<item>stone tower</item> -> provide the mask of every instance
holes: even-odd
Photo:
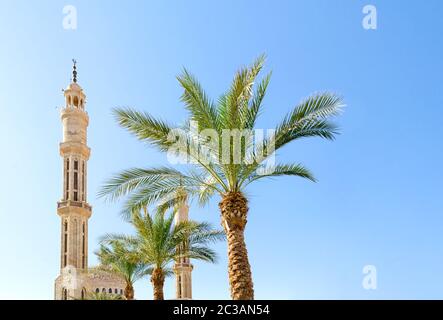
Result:
[[[95,270],[88,270],[88,221],[93,211],[87,200],[87,164],[90,154],[90,149],[87,145],[87,129],[89,122],[89,118],[85,108],[86,96],[81,88],[77,83],[76,61],[74,60],[72,81],[64,91],[65,104],[61,111],[61,119],[63,127],[63,137],[59,149],[63,164],[63,183],[61,200],[57,204],[57,212],[61,219],[60,273],[55,282],[55,299],[80,299],[85,298],[88,292],[103,292],[117,294],[122,294],[125,284],[123,280],[113,275]]]
[[[193,266],[190,262],[190,258],[182,258],[176,262],[173,269],[176,277],[176,299],[192,299],[192,274]],[[181,204],[176,212],[175,219],[175,223],[179,223],[188,220],[189,207],[187,203],[187,197],[185,196]]]
[[[61,248],[60,257],[61,269],[69,267],[77,272],[81,270],[86,270],[88,263],[88,220],[92,214],[91,207],[87,202],[87,164],[90,154],[90,149],[87,145],[87,129],[89,122],[89,117],[85,110],[85,103],[86,97],[82,89],[77,83],[76,63],[74,59],[72,83],[64,90],[65,104],[61,111],[61,119],[63,127],[63,138],[60,144],[60,155],[63,160],[63,180],[62,197],[57,206],[57,212],[61,219]]]

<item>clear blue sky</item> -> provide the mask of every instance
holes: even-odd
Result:
[[[57,151],[62,131],[57,107],[63,104],[62,88],[69,83],[72,57],[78,60],[79,81],[88,96],[87,109],[90,115],[89,144],[93,152],[89,164],[89,198],[94,210],[90,225],[90,264],[97,262],[91,251],[97,247],[97,238],[107,232],[126,232],[130,230],[119,218],[120,204],[106,204],[94,197],[101,183],[114,172],[130,167],[166,164],[165,156],[137,141],[116,125],[109,110],[117,106],[130,106],[179,123],[186,116],[178,97],[182,94],[175,78],[183,66],[191,69],[214,99],[227,88],[236,69],[264,52],[268,55],[267,70],[274,70],[259,128],[270,128],[303,97],[320,90],[333,90],[343,95],[348,107],[339,120],[342,132],[337,141],[305,140],[289,146],[278,155],[280,159],[305,163],[320,180],[316,184],[293,178],[262,182],[249,189],[250,212],[246,235],[257,298],[306,299],[328,299],[443,298],[443,207],[441,199],[443,172],[442,80],[443,62],[442,25],[443,5],[441,1],[223,1],[159,1],[153,2],[129,1],[118,3],[106,1],[49,1],[0,1],[0,144],[1,148],[0,219],[0,298],[52,299],[54,282],[59,270],[59,218],[56,213],[56,202],[61,196],[61,160]],[[217,266],[197,263],[193,272],[195,298],[229,298],[225,243],[216,246],[221,258]],[[362,28],[362,7],[370,2],[378,8],[378,29],[370,32]],[[210,221],[220,226],[216,199],[206,208],[191,207],[193,219]],[[376,265],[378,274],[378,289],[370,291],[362,289],[362,267],[367,264]],[[62,29],[62,7],[67,4],[76,5],[78,12],[78,30]],[[139,299],[152,298],[151,284],[146,280],[136,284],[136,295]],[[165,298],[174,297],[173,279],[168,279]]]

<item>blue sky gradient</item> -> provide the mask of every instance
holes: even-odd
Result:
[[[187,114],[179,100],[181,92],[175,77],[185,67],[197,76],[209,94],[215,98],[227,89],[235,71],[262,53],[268,56],[265,71],[273,71],[263,114],[258,123],[258,128],[271,128],[301,99],[316,91],[331,90],[344,96],[347,106],[345,113],[338,119],[342,133],[335,142],[313,139],[303,140],[287,147],[278,154],[278,159],[303,163],[315,173],[318,183],[291,178],[260,182],[249,188],[250,210],[246,234],[257,299],[334,299],[443,298],[443,209],[441,198],[443,173],[442,78],[443,64],[442,25],[443,3],[439,1],[260,1],[128,1],[117,3],[106,1],[1,1],[0,5],[0,134],[2,181],[0,185],[0,298],[53,299],[54,280],[59,272],[59,218],[56,213],[56,203],[61,196],[62,166],[58,151],[62,131],[58,108],[63,105],[62,89],[69,83],[72,57],[78,60],[79,83],[85,90],[90,123],[88,134],[92,154],[89,164],[89,201],[93,207],[89,233],[90,265],[97,262],[92,253],[100,236],[108,232],[129,232],[130,228],[118,216],[121,203],[105,203],[95,195],[104,180],[120,170],[135,166],[145,167],[166,164],[166,157],[132,137],[116,124],[111,114],[111,108],[130,106],[179,123]],[[215,247],[220,255],[218,265],[195,263],[193,292],[196,299],[229,299],[225,242]],[[219,225],[217,198],[206,208],[191,207],[190,217]],[[378,30],[362,29],[362,7],[367,4],[375,4],[378,11]],[[76,6],[78,13],[78,30],[62,29],[62,8],[68,4]],[[362,268],[368,264],[377,266],[378,286],[376,290],[364,290]],[[137,299],[152,298],[151,284],[146,279],[136,284]],[[165,290],[166,298],[174,298],[173,280],[168,279]]]

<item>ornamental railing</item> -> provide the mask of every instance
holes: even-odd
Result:
[[[68,200],[66,201],[61,201],[57,203],[57,208],[62,208],[71,206],[83,208],[87,209],[89,211],[93,210],[92,209],[92,207],[88,204],[86,202],[74,201]]]

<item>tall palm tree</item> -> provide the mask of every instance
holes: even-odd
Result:
[[[157,211],[153,217],[146,212],[142,214],[138,211],[134,211],[129,220],[136,230],[135,235],[117,235],[113,234],[105,236],[102,241],[105,243],[112,244],[116,242],[123,242],[127,245],[136,248],[134,252],[127,256],[128,259],[146,265],[151,265],[151,282],[153,286],[153,292],[154,300],[164,300],[163,289],[165,278],[172,274],[171,264],[183,257],[211,262],[215,262],[216,258],[216,253],[208,247],[210,243],[223,239],[225,235],[222,231],[213,230],[209,224],[190,221],[182,222],[174,224],[174,214],[168,215],[161,211]]]
[[[134,300],[134,283],[149,274],[151,270],[147,265],[138,261],[134,261],[130,259],[132,252],[128,245],[121,241],[116,240],[109,244],[102,243],[99,250],[96,253],[99,259],[100,263],[99,269],[116,274],[125,280],[126,284],[124,291],[125,300]]]
[[[276,152],[289,143],[302,138],[317,137],[333,140],[337,133],[337,127],[330,121],[331,117],[338,115],[343,105],[341,98],[329,92],[315,94],[304,100],[291,110],[275,128],[273,133],[255,143],[245,138],[245,133],[255,128],[270,79],[270,73],[258,82],[257,77],[264,64],[264,57],[260,56],[250,67],[243,67],[237,72],[229,89],[215,102],[208,97],[197,80],[186,70],[177,78],[184,91],[181,99],[189,113],[189,117],[183,126],[176,126],[145,113],[129,109],[115,109],[115,115],[119,124],[136,136],[139,140],[150,143],[169,155],[176,153],[191,163],[189,171],[180,171],[170,167],[125,170],[111,179],[103,186],[100,195],[113,199],[129,194],[124,213],[158,201],[174,193],[180,185],[190,197],[196,197],[203,205],[216,193],[222,198],[219,204],[222,225],[227,235],[228,245],[228,268],[232,299],[253,299],[254,293],[250,266],[244,236],[244,232],[247,221],[248,201],[245,195],[245,188],[251,183],[261,179],[287,175],[300,177],[316,181],[310,171],[301,164],[272,163]],[[174,199],[165,201],[165,206],[174,204]],[[226,131],[233,137],[226,140]],[[244,141],[239,144],[233,141]]]

